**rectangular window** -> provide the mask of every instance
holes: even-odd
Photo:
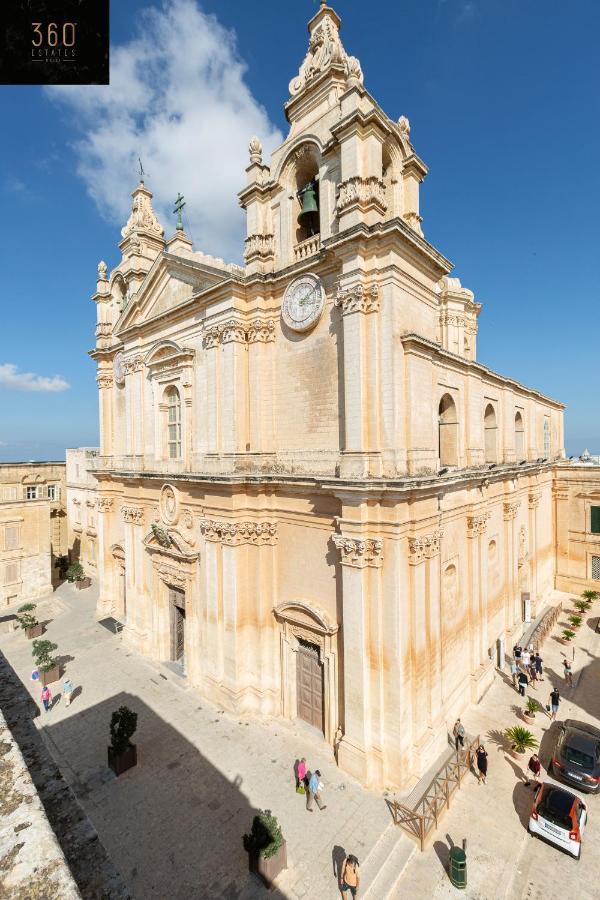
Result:
[[[544,417],[544,457],[549,460],[551,453],[551,443],[550,420],[548,417]]]
[[[600,580],[600,556],[592,556],[591,561],[591,575],[592,579],[596,580]]]
[[[2,493],[3,499],[8,501],[17,499],[17,486],[8,486],[3,488],[3,492]]]
[[[18,581],[18,563],[10,563],[5,566],[5,577],[4,581],[5,585],[13,584]]]
[[[54,485],[49,485],[47,489],[47,493],[48,499],[53,500],[57,499],[56,498],[56,486]]]
[[[6,551],[18,549],[18,526],[5,526],[5,534],[4,547]]]
[[[590,509],[591,515],[590,529],[591,533],[596,534],[600,534],[600,507],[596,506],[592,506]]]
[[[37,499],[37,487],[35,486],[28,486],[26,489],[26,499],[30,500],[31,499]]]

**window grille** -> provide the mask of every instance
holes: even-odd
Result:
[[[592,556],[591,561],[591,575],[592,579],[596,580],[600,580],[600,556]]]

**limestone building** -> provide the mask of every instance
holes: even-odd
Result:
[[[65,464],[60,462],[0,463],[0,607],[36,600],[50,593],[59,580],[58,560],[66,554],[66,516],[64,501]]]
[[[66,498],[69,558],[71,562],[80,561],[87,575],[95,579],[98,571],[97,502],[96,490],[97,484],[93,469],[98,453],[98,448],[66,449]]]
[[[580,457],[557,465],[555,472],[554,493],[555,502],[556,586],[560,590],[578,593],[587,589],[600,591],[600,461],[598,457],[592,457],[586,449]]]
[[[125,621],[124,637],[134,649],[155,659],[174,662],[197,689],[228,709],[306,720],[331,744],[340,727],[339,765],[369,785],[404,785],[424,771],[445,744],[447,725],[485,690],[512,639],[554,585],[553,461],[563,456],[563,405],[491,370],[477,360],[477,333],[482,306],[454,275],[451,263],[427,241],[418,195],[428,169],[414,148],[408,118],[390,119],[366,89],[360,64],[341,44],[337,12],[323,4],[309,23],[309,45],[285,106],[290,133],[267,162],[256,137],[250,141],[246,183],[239,196],[248,223],[243,267],[199,252],[179,225],[167,241],[144,182],[133,190],[132,210],[120,242],[121,261],[109,274],[103,261],[98,266],[96,339],[101,433],[98,478],[99,617],[111,614]]]

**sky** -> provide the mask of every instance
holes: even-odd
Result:
[[[157,210],[169,236],[175,228],[171,205],[179,190],[186,196],[185,223],[197,249],[240,262],[245,229],[236,194],[244,186],[248,139],[257,133],[267,156],[288,132],[282,106],[307,48],[306,22],[317,9],[317,0],[264,0],[259,6],[240,0],[123,0],[111,3],[111,86],[58,87],[0,86],[0,252],[2,296],[0,327],[0,461],[64,458],[64,448],[98,444],[98,402],[94,364],[86,353],[94,345],[96,264],[103,257],[111,269],[119,260],[117,245],[136,182],[136,160],[141,155]],[[413,145],[430,170],[420,192],[425,238],[456,265],[453,272],[484,306],[479,320],[478,361],[566,403],[566,454],[600,453],[598,338],[600,327],[596,265],[600,255],[597,215],[600,198],[600,55],[597,51],[600,4],[588,0],[381,0],[377,3],[338,0],[332,4],[342,18],[342,40],[347,52],[360,58],[367,89],[391,118],[409,117]]]

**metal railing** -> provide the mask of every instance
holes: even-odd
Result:
[[[405,830],[409,835],[419,841],[421,852],[425,847],[425,843],[430,834],[436,830],[443,812],[450,807],[450,800],[456,790],[460,788],[462,781],[471,768],[476,749],[480,743],[480,737],[478,736],[469,740],[467,747],[453,753],[433,779],[418,801],[410,805],[394,800],[390,802],[390,806],[394,823]]]

